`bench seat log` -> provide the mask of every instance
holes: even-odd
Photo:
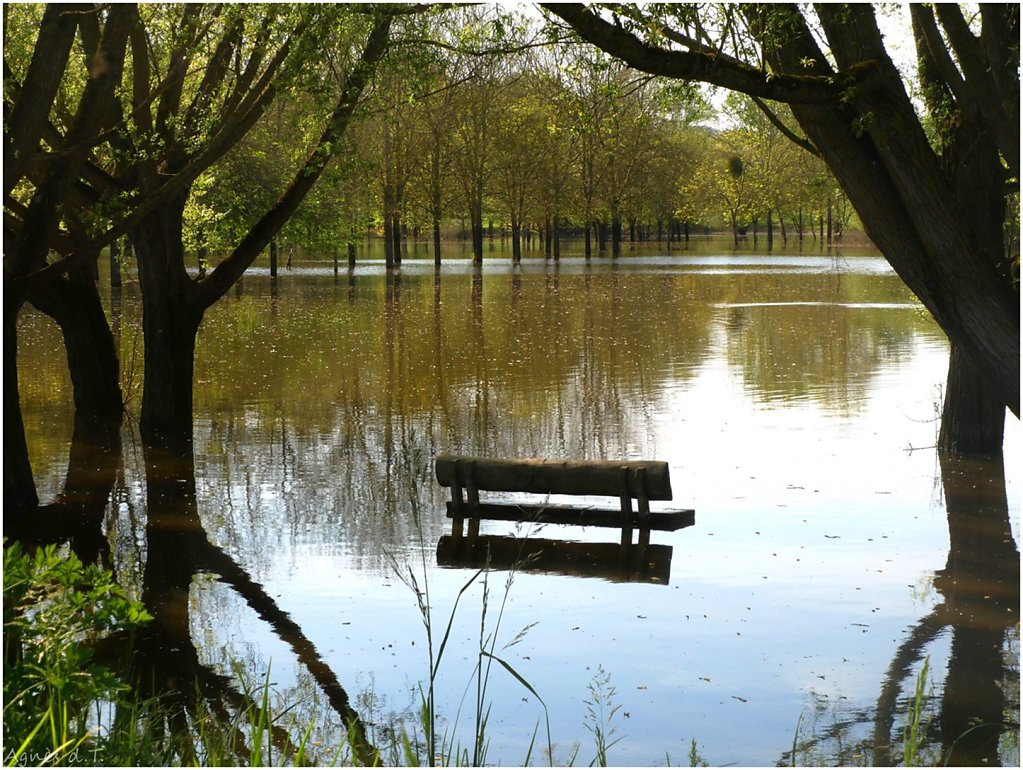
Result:
[[[650,501],[672,500],[668,463],[660,461],[574,461],[535,459],[495,459],[442,454],[436,457],[435,471],[438,484],[451,489],[451,500],[447,505],[447,516],[452,519],[452,538],[462,538],[463,522],[468,519],[470,541],[478,539],[480,520],[605,527],[620,529],[622,547],[631,546],[633,529],[638,530],[640,548],[648,547],[651,530],[674,531],[695,524],[695,512],[691,509],[651,512]],[[615,509],[583,504],[573,505],[546,502],[480,501],[480,492],[513,493],[617,498],[621,506]]]
[[[526,492],[538,494],[590,495],[619,497],[622,493],[622,469],[627,468],[626,481],[631,498],[639,498],[644,491],[647,500],[664,501],[672,499],[668,463],[660,461],[569,461],[538,459],[500,459],[464,457],[443,454],[437,456],[435,464],[437,482],[444,487],[460,486],[467,487],[466,473],[471,473],[475,489],[497,492]],[[639,476],[645,476],[645,481],[638,481]]]
[[[619,508],[610,509],[554,504],[540,504],[480,502],[478,506],[478,519],[517,522],[534,522],[544,524],[603,527],[621,529],[627,525]],[[695,511],[691,509],[667,511],[650,511],[648,523],[641,528],[640,513],[633,510],[630,522],[632,528],[665,531],[675,531],[695,524]],[[447,518],[457,519],[452,502],[447,501]],[[464,513],[464,517],[471,518],[474,514]]]

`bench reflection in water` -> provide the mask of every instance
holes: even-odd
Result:
[[[623,546],[619,543],[577,542],[531,537],[522,538],[497,535],[479,535],[474,538],[456,538],[446,534],[440,538],[437,548],[437,564],[443,567],[493,568],[559,574],[581,577],[600,577],[616,582],[638,582],[668,585],[673,548],[667,545]]]

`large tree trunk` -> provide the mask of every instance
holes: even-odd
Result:
[[[124,412],[119,380],[119,365],[115,343],[88,265],[78,268],[63,277],[56,277],[31,287],[28,296],[39,310],[54,318],[63,334],[77,420],[86,419],[114,426],[119,425]],[[39,503],[29,460],[18,386],[17,363],[17,316],[21,303],[17,298],[5,296],[4,321],[4,501],[11,511],[32,509]]]
[[[119,424],[123,413],[123,401],[120,386],[119,360],[112,332],[101,302],[97,286],[93,280],[88,267],[81,267],[67,274],[65,278],[58,278],[32,288],[28,295],[30,302],[41,311],[55,320],[62,332],[73,389],[73,399],[77,414],[111,421]]]
[[[178,200],[149,215],[133,233],[143,304],[143,334],[145,350],[143,393],[140,423],[140,432],[146,444],[190,451],[192,438],[192,397],[195,339],[203,314],[196,297],[195,287],[184,268],[182,237],[183,201]]]
[[[38,496],[32,473],[20,404],[17,362],[17,316],[22,302],[10,296],[5,286],[4,296],[3,391],[3,419],[4,509],[8,516],[32,510],[38,505]]]
[[[996,455],[1001,453],[1004,429],[1005,406],[993,391],[988,380],[959,346],[953,344],[950,351],[949,368],[938,443],[940,449],[957,454],[980,455]]]

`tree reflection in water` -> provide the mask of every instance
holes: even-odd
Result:
[[[154,619],[131,638],[122,634],[105,638],[97,651],[99,660],[113,667],[128,660],[126,674],[140,700],[155,698],[163,708],[164,727],[175,737],[197,739],[193,728],[204,715],[217,716],[223,725],[238,725],[236,717],[249,705],[238,681],[202,663],[191,631],[189,596],[193,580],[202,573],[212,573],[237,593],[292,651],[326,695],[330,705],[347,727],[352,755],[361,764],[375,764],[376,754],[361,719],[351,705],[347,693],[298,624],[228,554],[210,542],[197,513],[194,456],[149,448],[145,450],[147,508],[145,564],[141,571],[141,600]],[[33,521],[5,522],[5,535],[32,545],[66,542],[83,562],[111,566],[109,542],[103,531],[104,518],[122,463],[119,427],[78,419],[71,445],[67,476],[60,496],[51,505],[41,506]],[[270,738],[284,755],[292,753],[301,737],[273,724]],[[175,748],[185,764],[197,761],[197,744],[190,742]],[[235,727],[234,745],[245,751],[247,737]],[[114,720],[135,718],[132,709],[119,708]]]
[[[1019,552],[1011,531],[1002,459],[955,457],[940,453],[941,479],[948,519],[949,553],[945,567],[934,573],[933,586],[944,600],[912,627],[896,651],[887,672],[874,711],[840,715],[797,746],[795,758],[787,752],[781,762],[811,764],[814,758],[826,758],[829,763],[889,766],[901,761],[903,726],[914,695],[914,676],[927,654],[928,645],[947,632],[951,634],[951,649],[940,699],[932,704],[934,711],[926,726],[924,753],[939,763],[957,766],[997,766],[1014,761],[1004,753],[1018,752],[1018,744],[1002,746],[1002,736],[1018,730],[1019,700],[1019,661],[1006,659],[1010,634],[1017,633],[1020,593]],[[850,738],[862,726],[873,723],[873,734],[866,738]]]

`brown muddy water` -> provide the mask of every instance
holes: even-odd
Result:
[[[497,639],[496,652],[533,687],[535,695],[498,665],[489,679],[488,763],[519,765],[537,725],[543,738],[546,703],[556,763],[591,763],[596,723],[616,742],[607,753],[611,765],[688,764],[691,740],[710,765],[774,765],[813,764],[900,762],[907,707],[925,658],[928,662],[925,759],[953,750],[953,763],[1019,765],[1019,422],[1007,421],[1004,464],[942,461],[933,448],[948,352],[942,333],[880,257],[854,248],[774,254],[707,241],[686,252],[642,251],[587,263],[568,245],[559,263],[528,258],[516,269],[501,250],[488,252],[481,272],[454,258],[435,274],[429,253],[415,250],[391,279],[376,255],[360,253],[357,269],[335,275],[329,263],[298,259],[273,282],[260,266],[205,316],[196,356],[195,459],[150,482],[131,421],[123,431],[123,461],[102,510],[118,576],[138,595],[153,598],[157,563],[175,578],[179,640],[204,670],[259,681],[268,667],[282,702],[300,702],[299,716],[326,715],[314,738],[329,743],[337,734],[333,707],[346,695],[371,732],[402,720],[412,726],[429,673],[417,598],[394,572],[408,564],[428,583],[435,625],[442,630],[472,567],[437,567],[435,546],[448,527],[429,463],[440,452],[500,457],[667,460],[676,506],[696,508],[696,526],[651,537],[672,552],[664,582],[630,578],[610,565],[588,562],[488,575],[484,635]],[[20,324],[21,393],[33,466],[44,503],[60,495],[68,474],[72,400],[57,331],[44,317],[25,311]],[[485,597],[481,579],[461,598],[438,675],[439,711],[454,740],[471,746],[475,690],[472,683]],[[131,279],[111,307],[131,409],[137,409],[141,376],[141,308]],[[484,522],[483,533],[592,543],[617,541],[613,530],[547,527],[541,532]],[[195,553],[153,522],[185,521],[222,556],[185,564]]]

